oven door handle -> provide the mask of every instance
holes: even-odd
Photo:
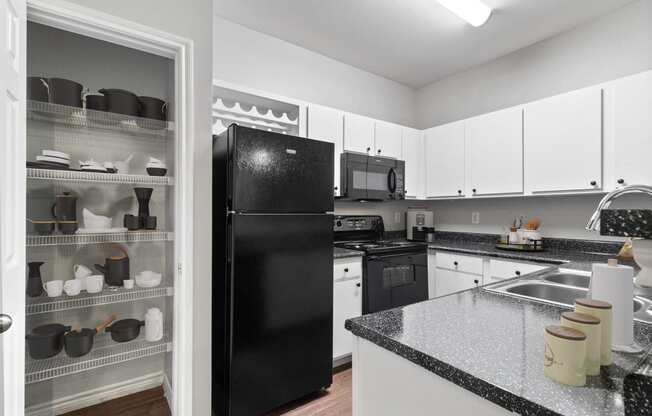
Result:
[[[387,182],[388,188],[390,193],[395,193],[396,189],[396,173],[394,168],[390,168],[389,172],[388,173]]]

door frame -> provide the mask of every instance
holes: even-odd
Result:
[[[172,380],[166,380],[171,384],[172,393],[168,400],[173,415],[192,415],[193,379],[192,375],[193,329],[193,294],[193,185],[194,161],[194,96],[193,87],[194,45],[192,40],[181,37],[105,13],[65,1],[27,0],[27,20],[171,59],[175,62],[175,97],[174,120],[176,140],[175,159],[176,174],[175,179],[175,225],[174,242],[175,246],[174,307],[173,325]]]

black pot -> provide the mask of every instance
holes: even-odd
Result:
[[[99,92],[105,96],[106,102],[106,111],[133,116],[138,116],[140,108],[140,103],[137,96],[133,93],[129,91],[120,89],[100,89]]]
[[[138,98],[141,104],[139,116],[145,118],[166,121],[167,119],[167,103],[160,99],[152,97],[140,96]]]
[[[86,108],[90,110],[103,111],[107,111],[107,107],[106,98],[104,95],[86,95],[85,100],[86,98]]]
[[[58,228],[61,233],[65,235],[70,235],[75,234],[79,227],[78,221],[61,221],[57,223]]]
[[[127,342],[133,340],[139,336],[141,326],[144,326],[145,322],[135,319],[124,319],[115,322],[110,326],[105,329],[105,331],[110,333],[113,340],[117,342]]]
[[[149,216],[144,218],[144,228],[148,230],[155,230],[157,226],[157,217],[155,216]]]
[[[54,232],[55,226],[55,221],[31,221],[34,231],[39,235],[50,235]]]
[[[41,77],[27,77],[27,99],[32,100],[44,102],[49,102],[48,84],[45,78]]]
[[[49,89],[49,99],[51,103],[82,108],[82,94],[83,86],[77,82],[61,78],[50,78],[47,80]]]
[[[44,359],[52,357],[58,354],[63,348],[63,337],[66,332],[70,331],[71,327],[58,324],[47,324],[35,328],[26,337],[29,355],[34,359]]]
[[[95,328],[85,328],[79,331],[71,331],[66,333],[64,337],[64,345],[66,354],[71,357],[80,357],[87,354],[92,349],[95,335],[100,332],[111,322],[115,319],[114,315]]]

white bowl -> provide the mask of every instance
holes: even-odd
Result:
[[[135,276],[136,285],[142,288],[151,288],[159,286],[162,280],[162,274],[153,272],[142,272]]]

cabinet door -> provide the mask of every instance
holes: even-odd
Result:
[[[308,109],[308,124],[307,128],[308,132],[308,138],[330,142],[335,145],[334,166],[334,196],[340,196],[340,156],[343,150],[343,113],[329,108],[311,105]]]
[[[401,159],[405,156],[402,156],[402,130],[401,126],[395,124],[378,121],[375,121],[375,154],[381,156],[392,157],[397,159]]]
[[[407,128],[403,128],[402,148],[402,157],[405,162],[405,196],[409,199],[420,199],[425,197],[425,173],[424,166],[425,164],[423,131]]]
[[[501,280],[522,276],[546,269],[548,266],[509,261],[489,259],[489,281],[483,282],[486,284]]]
[[[457,122],[432,128],[425,131],[426,183],[426,197],[447,197],[464,195],[465,157],[464,122]]]
[[[334,359],[351,354],[353,337],[351,333],[344,328],[345,320],[363,315],[362,314],[362,303],[361,299],[362,295],[361,279],[351,279],[347,280],[337,281],[334,283],[333,308],[333,357]]]
[[[435,277],[436,281],[435,284],[437,297],[446,295],[452,293],[473,288],[480,284],[481,276],[469,274],[436,268]]]
[[[652,71],[616,82],[614,90],[615,101],[614,106],[614,135],[615,139],[614,168],[614,182],[618,185],[645,184],[652,184],[652,169],[649,156],[652,155]]]
[[[602,90],[598,88],[589,88],[560,95],[536,102],[525,106],[524,127],[525,178],[526,190],[532,192],[554,192],[592,190],[601,189],[602,175]]]
[[[373,119],[348,113],[344,117],[344,149],[348,151],[353,151],[363,153],[371,153],[374,149],[374,130],[375,124]]]
[[[466,179],[467,193],[474,195],[513,194],[523,192],[523,140],[522,107],[503,110],[473,118],[466,121],[465,131]]]

